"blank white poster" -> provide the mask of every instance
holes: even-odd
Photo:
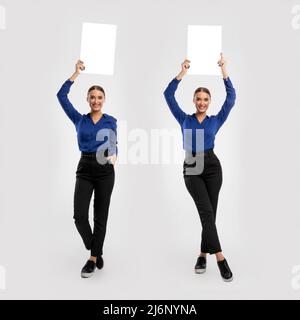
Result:
[[[117,26],[108,24],[87,23],[83,23],[82,27],[80,60],[84,62],[85,69],[82,73],[113,75],[114,69],[115,52],[116,40],[116,36]]]
[[[5,8],[2,6],[0,6],[0,29],[6,29],[6,25],[5,14]]]
[[[222,25],[208,25],[210,26],[202,25],[188,25],[187,48],[187,59],[191,61],[190,67],[187,73],[189,74],[212,75],[221,75],[220,68],[217,63],[220,58],[220,54],[222,51]]]

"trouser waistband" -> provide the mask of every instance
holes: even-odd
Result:
[[[214,154],[214,150],[212,147],[211,149],[207,149],[203,151],[195,152],[187,152],[188,154],[193,156],[194,157],[198,155],[209,155]]]
[[[81,152],[81,156],[83,157],[96,158],[97,152]],[[107,157],[108,155],[108,149],[105,149],[104,152],[104,157]],[[99,153],[104,151],[102,150],[100,150]],[[101,154],[97,155],[100,156],[100,155]]]
[[[81,156],[84,157],[96,158],[96,152],[81,152]]]

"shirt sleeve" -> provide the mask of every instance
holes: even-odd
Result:
[[[231,81],[229,77],[225,78],[227,79],[223,79],[225,85],[226,93],[226,98],[224,103],[223,104],[221,109],[216,116],[218,122],[220,128],[227,118],[231,110],[235,103],[236,97],[236,93]]]
[[[117,140],[117,121],[115,118],[111,117],[113,119],[111,127],[111,131],[109,135],[109,143],[108,152],[108,156],[117,155],[118,155]]]
[[[69,79],[64,82],[64,83],[58,92],[57,95],[58,100],[66,114],[72,122],[76,125],[82,117],[82,115],[77,111],[69,100],[68,97],[68,93],[70,92],[70,88],[71,86],[74,82]]]
[[[175,118],[179,123],[181,126],[186,116],[187,116],[185,112],[183,112],[181,108],[179,106],[175,98],[175,92],[177,89],[180,80],[174,78],[169,84],[165,90],[164,92],[164,96],[166,101],[168,105],[170,110]]]

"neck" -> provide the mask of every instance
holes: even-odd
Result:
[[[95,111],[91,110],[90,112],[91,116],[100,117],[102,116],[102,114],[101,110],[97,111]]]
[[[200,112],[197,110],[195,114],[198,118],[201,118],[206,116],[206,112]]]

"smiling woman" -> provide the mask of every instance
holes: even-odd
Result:
[[[221,109],[217,115],[208,116],[206,113],[211,101],[211,94],[207,88],[201,87],[195,90],[193,100],[196,110],[194,114],[190,115],[186,114],[179,106],[175,98],[175,92],[179,83],[187,72],[190,66],[190,61],[186,60],[181,64],[182,69],[180,73],[170,82],[164,93],[165,98],[170,110],[180,125],[183,135],[183,142],[186,153],[186,158],[183,165],[183,171],[185,184],[187,189],[194,201],[197,208],[202,226],[202,234],[200,254],[195,265],[195,273],[204,273],[206,269],[206,257],[207,253],[216,255],[218,265],[223,280],[227,281],[231,281],[233,277],[232,273],[222,252],[216,226],[216,216],[219,192],[222,184],[222,168],[219,160],[213,151],[215,138],[218,131],[227,118],[235,102],[236,94],[228,75],[225,66],[225,61],[221,53],[221,59],[217,62],[221,69],[226,91],[226,99]],[[200,130],[204,131],[204,148],[197,138],[198,134]],[[192,135],[187,133],[192,131]]]
[[[87,100],[89,104],[91,109],[93,122],[96,123],[102,116],[101,111],[103,104],[105,101],[105,94],[104,90],[101,86],[95,85],[88,89],[88,91]]]
[[[211,96],[210,92],[207,88],[201,87],[200,87],[195,90],[194,97],[193,101],[194,101],[196,108],[199,113],[200,114],[206,112],[211,101]],[[199,116],[198,119],[201,122],[199,119]]]
[[[78,60],[75,73],[63,84],[57,95],[57,97],[63,109],[67,115],[74,124],[77,132],[78,145],[81,152],[81,157],[78,164],[76,172],[76,180],[74,196],[74,216],[75,224],[81,236],[86,249],[91,251],[90,257],[80,272],[83,278],[90,277],[94,272],[96,267],[100,270],[103,266],[103,245],[106,232],[106,227],[111,196],[114,185],[115,177],[114,165],[117,153],[117,120],[113,117],[102,112],[103,105],[105,101],[105,93],[103,88],[99,86],[92,86],[88,91],[87,98],[91,111],[87,114],[81,115],[74,107],[68,98],[68,94],[73,83],[81,71],[85,69],[82,61]],[[94,191],[94,226],[93,233],[89,223],[88,216],[91,197]]]

